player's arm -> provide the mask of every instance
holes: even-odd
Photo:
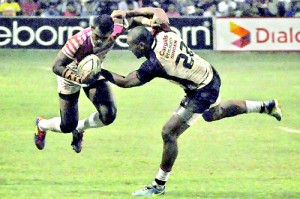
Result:
[[[73,60],[65,55],[62,51],[63,50],[60,50],[57,55],[53,63],[52,70],[56,75],[63,77],[63,73],[65,70],[67,65],[69,65]]]
[[[74,72],[70,69],[65,66],[69,65],[71,62],[75,61],[74,60],[68,57],[60,50],[57,55],[53,63],[52,70],[55,74],[62,77],[72,81],[76,82],[80,84],[89,84],[95,81],[95,75],[93,71],[90,73],[86,74],[83,76],[79,76]]]
[[[162,25],[160,23],[162,22],[169,23],[169,20],[164,10],[160,8],[146,7],[142,8],[138,9],[125,11],[119,10],[114,11],[111,15],[112,18],[127,18],[130,23],[130,27],[131,29],[133,25],[134,26],[142,25],[154,27]],[[160,19],[159,23],[156,19]]]
[[[113,11],[111,15],[112,18],[129,18],[143,16],[141,17],[154,18],[160,18],[165,20],[168,22],[169,22],[168,18],[164,10],[160,8],[146,7],[142,8],[140,8],[133,10],[129,10],[125,11],[119,10]]]
[[[127,75],[126,77],[110,71],[103,69],[101,71],[101,75],[107,79],[107,80],[116,85],[123,88],[127,88],[139,86],[143,85],[145,83],[142,83],[139,79],[137,75],[137,71],[134,71]]]

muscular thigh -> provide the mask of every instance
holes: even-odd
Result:
[[[68,95],[63,94],[59,94],[60,109],[61,121],[61,125],[64,126],[74,126],[76,127],[78,120],[78,104],[79,92]]]
[[[212,81],[206,86],[202,88],[195,90],[191,91],[187,91],[187,95],[185,97],[182,101],[180,105],[189,111],[193,113],[196,113],[201,114],[212,105],[220,100],[219,94],[221,83],[221,82],[220,78],[218,74],[214,69],[214,76]]]
[[[106,79],[101,79],[92,85],[88,87],[85,87],[84,90],[86,95],[94,105],[95,106],[97,110],[102,112],[101,109],[115,109],[115,103],[111,88]]]

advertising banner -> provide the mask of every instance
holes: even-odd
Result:
[[[0,48],[25,48],[48,49],[57,49],[62,47],[69,37],[81,30],[89,26],[89,19],[58,18],[33,18],[1,18],[0,23]]]
[[[216,18],[216,50],[223,51],[300,51],[300,18]]]
[[[89,26],[90,18],[39,18],[35,17],[25,18],[20,17],[12,18],[7,18],[3,17],[0,21],[0,48],[23,48],[46,49],[57,49],[61,48],[70,36]],[[172,30],[179,34],[191,49],[213,49],[213,25],[212,18],[171,18],[170,22],[172,26]],[[128,47],[126,43],[126,35],[121,35],[116,41],[114,48],[117,49],[125,49]]]

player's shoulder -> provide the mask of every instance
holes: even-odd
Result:
[[[69,38],[62,49],[62,50],[66,56],[73,59],[76,53],[85,42],[86,41],[90,38],[91,34],[91,28],[87,28],[82,30],[81,31]]]
[[[158,51],[156,50],[161,49],[167,50],[165,49],[168,48],[168,46],[176,40],[176,41],[180,41],[181,39],[179,35],[174,32],[167,32],[161,31],[163,32],[159,32],[155,37],[155,42],[153,46],[154,46],[154,51]]]
[[[180,37],[180,36],[170,29],[166,30],[167,31],[160,29],[152,29],[152,32],[153,36],[157,38],[158,40],[161,39],[168,37]]]
[[[74,41],[78,43],[82,43],[83,42],[91,36],[92,32],[92,31],[91,27],[89,27],[87,28],[82,30],[77,33],[69,38],[68,41],[73,41],[74,43]]]
[[[163,32],[172,32],[171,27],[168,21],[160,19],[161,18],[157,18],[156,20],[155,18],[155,21],[159,20],[160,21],[156,23],[161,25],[158,25],[160,26],[154,27],[152,29],[152,35],[155,36],[160,33]]]

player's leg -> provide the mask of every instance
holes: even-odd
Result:
[[[61,117],[57,117],[50,119],[42,119],[38,124],[38,126],[41,130],[46,131],[50,130],[51,131],[56,132],[69,133],[73,131],[76,127],[78,122],[78,104],[79,92],[76,93],[68,95],[63,94],[59,94],[60,114]]]
[[[237,100],[230,100],[221,103],[218,105],[207,110],[203,113],[203,116],[204,120],[209,121],[209,122],[219,120],[227,117],[231,117],[242,114],[249,113],[264,113],[270,115],[274,117],[279,121],[281,120],[282,115],[281,110],[278,104],[277,100],[273,100],[262,102],[264,101],[259,101]]]
[[[115,103],[110,86],[106,80],[102,79],[103,80],[99,80],[94,84],[89,87],[84,88],[84,90],[87,96],[91,101],[93,103],[97,110],[97,112],[91,114],[89,117],[79,121],[77,128],[78,131],[83,131],[86,129],[91,128],[95,128],[105,126],[110,124],[115,120],[117,111]]]
[[[145,187],[144,189],[138,190],[132,193],[133,196],[147,196],[160,195],[164,194],[165,190],[165,185],[168,180],[171,170],[176,160],[178,153],[178,148],[177,139],[185,130],[189,128],[189,126],[184,119],[175,112],[164,126],[162,130],[163,148],[162,158],[160,166],[157,174],[154,180],[150,185]]]
[[[260,101],[236,100],[232,100],[221,102],[219,95],[215,103],[210,105],[210,108],[204,111],[202,117],[203,115],[204,120],[209,121],[209,122],[222,119],[227,117],[231,117],[242,114],[255,112],[258,113],[265,113],[270,115],[274,117],[280,122],[282,116],[280,107],[279,106],[277,100],[265,101],[266,102]],[[220,78],[217,72],[214,69],[214,76],[213,81],[203,88],[198,91],[200,91],[197,95],[199,94],[199,99],[202,100],[204,99],[207,100],[209,99],[206,97],[200,97],[203,96],[209,96],[219,93],[219,89],[221,84]]]
[[[50,119],[45,119],[39,116],[36,123],[38,131],[38,134],[35,135],[35,141],[36,145],[40,150],[44,148],[46,132],[48,131],[68,133],[72,132],[76,128],[78,121],[78,104],[79,92],[74,93],[66,95],[64,94],[59,94],[60,112],[60,116],[62,117],[57,117]]]
[[[163,194],[165,191],[165,185],[168,179],[168,177],[175,162],[178,154],[178,150],[177,141],[178,137],[194,123],[199,117],[200,119],[201,114],[213,104],[215,103],[219,103],[219,97],[220,79],[217,73],[218,72],[214,72],[214,80],[210,84],[203,88],[191,91],[187,91],[187,95],[185,97],[182,101],[178,109],[164,126],[162,131],[163,145],[163,151],[161,164],[158,172],[156,177],[150,186],[145,187],[144,189],[133,192],[133,196],[147,196]]]
[[[73,83],[61,77],[57,76],[57,80],[58,86],[57,90],[59,94],[60,108],[61,117],[57,117],[47,120],[42,117],[38,117],[36,121],[36,125],[37,127],[38,133],[34,135],[34,140],[37,147],[40,150],[44,148],[45,140],[46,133],[48,130],[56,132],[69,132],[76,127],[78,120],[78,102],[79,94],[81,86]]]
[[[178,149],[177,140],[180,135],[184,132],[194,123],[201,117],[201,113],[205,110],[208,109],[211,104],[216,101],[215,96],[212,97],[210,101],[203,100],[198,101],[195,94],[191,96],[186,96],[182,101],[179,107],[169,120],[164,126],[162,132],[163,145],[163,149],[162,158],[158,173],[153,181],[150,186],[146,186],[144,189],[133,192],[132,196],[144,196],[159,195],[165,193],[165,185],[167,181],[178,154]]]

